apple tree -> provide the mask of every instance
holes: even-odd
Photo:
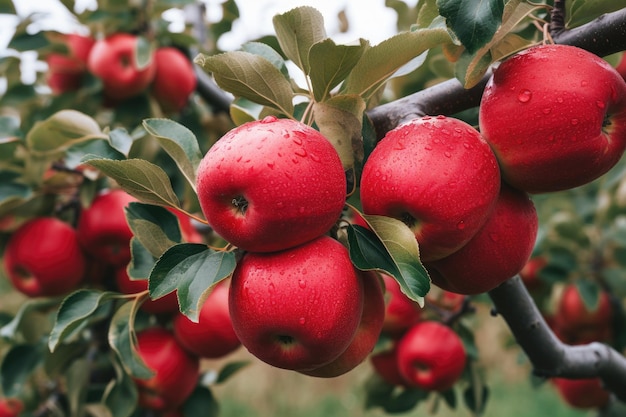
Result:
[[[212,386],[246,371],[247,362],[228,356],[241,346],[264,364],[316,378],[332,378],[353,371],[368,360],[374,371],[364,387],[365,406],[399,414],[433,397],[480,415],[489,402],[489,382],[483,376],[471,318],[477,304],[487,303],[505,322],[530,362],[538,383],[553,384],[560,397],[573,407],[599,410],[601,415],[620,415],[626,403],[625,214],[626,85],[621,53],[626,49],[626,6],[623,2],[419,0],[415,6],[387,1],[398,14],[398,33],[375,45],[365,38],[341,45],[326,34],[324,16],[312,6],[296,7],[273,16],[274,35],[248,41],[235,51],[220,51],[217,42],[239,16],[236,1],[223,1],[221,21],[206,23],[203,5],[190,0],[98,1],[97,9],[78,10],[74,1],[61,1],[79,24],[71,33],[31,29],[41,16],[19,17],[14,2],[3,0],[0,9],[19,21],[1,63],[6,86],[0,101],[0,197],[4,284],[11,297],[2,298],[0,321],[0,410],[7,415],[179,416],[217,415],[220,407]],[[32,83],[25,82],[21,69],[24,53],[33,51],[47,64]],[[185,28],[174,32],[165,12],[176,10],[185,16]],[[205,370],[202,359],[227,358],[220,370]]]

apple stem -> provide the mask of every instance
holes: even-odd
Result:
[[[526,354],[533,366],[535,374],[542,377],[559,377],[575,379],[598,377],[602,379],[605,388],[612,393],[621,401],[626,402],[626,358],[606,344],[595,342],[589,344],[570,346],[560,341],[552,331],[546,322],[523,283],[520,276],[516,275],[488,293],[495,306],[495,312],[505,320],[519,345]]]

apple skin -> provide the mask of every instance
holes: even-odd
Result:
[[[536,291],[543,288],[544,284],[540,277],[540,273],[543,268],[548,264],[547,259],[541,256],[537,256],[535,257],[531,257],[519,273],[520,276],[523,282],[529,291]]]
[[[572,284],[568,284],[564,288],[556,308],[554,319],[552,326],[555,333],[563,342],[574,345],[589,343],[594,341],[607,342],[612,338],[612,327],[613,309],[608,292],[601,290],[599,294],[598,303],[594,310],[589,310],[585,304],[576,285]]]
[[[64,36],[63,39],[67,45],[69,52],[68,54],[52,53],[45,58],[48,65],[47,83],[55,94],[59,94],[70,91],[75,91],[81,87],[84,75],[87,69],[87,60],[95,41],[92,37],[73,33]]]
[[[610,397],[610,393],[602,388],[601,380],[597,378],[571,379],[559,378],[553,378],[552,381],[556,387],[561,397],[566,403],[575,408],[581,409],[600,408],[606,405],[609,401]]]
[[[17,417],[21,414],[24,409],[24,405],[22,401],[17,398],[11,397],[9,398],[0,398],[0,417]]]
[[[261,360],[275,367],[294,370],[310,370],[321,367],[335,359],[347,349],[355,335],[361,319],[363,304],[363,286],[349,258],[348,250],[339,242],[324,235],[305,244],[279,252],[269,253],[246,253],[238,264],[233,274],[229,298],[230,315],[236,334],[248,351]]]
[[[477,130],[461,120],[442,116],[433,117],[427,116],[406,123],[390,131],[377,145],[364,165],[360,189],[360,195],[364,213],[393,217],[403,221],[412,228],[420,247],[421,261],[431,261],[445,257],[464,246],[485,222],[495,203],[500,186],[500,172],[493,152]]]
[[[180,312],[176,315],[173,322],[173,331],[180,344],[190,352],[202,358],[215,359],[228,355],[238,349],[241,344],[233,328],[229,310],[229,301],[230,281],[222,281],[214,287],[204,303],[200,312],[198,323],[193,322]]]
[[[121,189],[113,189],[104,192],[96,196],[89,207],[85,208],[80,214],[77,229],[79,241],[86,252],[97,259],[117,267],[125,266],[131,261],[130,242],[133,234],[126,220],[125,209],[130,203],[138,200]]]
[[[400,337],[403,333],[420,320],[422,313],[421,307],[415,302],[406,296],[401,290],[399,285],[395,279],[387,274],[381,273],[385,286],[387,302],[386,304],[384,322],[382,332],[394,338]]]
[[[445,391],[451,388],[458,380],[463,372],[466,362],[466,354],[464,346],[460,338],[450,327],[435,321],[422,321],[413,326],[398,342],[397,349],[397,359],[399,372],[408,384],[430,391]]]
[[[566,45],[541,45],[526,49],[503,62],[494,72],[484,91],[480,105],[479,122],[481,132],[492,147],[500,164],[503,179],[514,187],[533,193],[551,192],[573,188],[587,183],[604,174],[618,162],[626,147],[626,83],[613,67],[598,56],[579,48]]]
[[[615,68],[617,72],[621,75],[624,80],[626,80],[626,53],[623,53],[620,61],[616,67]]]
[[[154,300],[147,298],[142,304],[140,308],[144,311],[151,314],[172,314],[179,311],[177,293],[174,291],[158,299]],[[135,294],[148,290],[148,280],[144,279],[134,280],[130,278],[125,265],[117,268],[115,275],[116,288],[122,293],[127,294]]]
[[[476,235],[462,248],[448,257],[425,265],[429,272],[433,283],[444,290],[467,295],[483,293],[491,290],[506,280],[516,275],[524,266],[530,257],[534,246],[538,230],[538,218],[534,204],[526,193],[503,184],[495,207],[487,221]]]
[[[155,371],[155,375],[147,379],[134,379],[139,391],[139,405],[152,410],[162,411],[178,407],[189,397],[195,388],[200,374],[200,368],[199,359],[180,346],[173,333],[161,327],[154,327],[137,332],[137,351],[148,367]]]
[[[381,377],[383,380],[392,385],[403,386],[407,387],[410,384],[404,378],[400,372],[398,365],[397,347],[395,344],[391,349],[379,352],[378,352],[370,357],[370,361],[373,368],[377,375]]]
[[[67,294],[78,287],[83,279],[86,269],[86,260],[79,243],[76,231],[73,227],[57,218],[49,217],[39,217],[31,220],[22,225],[12,234],[7,243],[4,254],[4,265],[8,278],[17,290],[30,297],[49,297]]]
[[[381,333],[385,317],[385,300],[380,278],[378,273],[371,271],[367,272],[359,271],[359,274],[363,283],[363,292],[364,296],[363,307],[360,323],[355,335],[350,344],[344,352],[331,362],[321,367],[308,371],[301,371],[301,373],[311,376],[325,378],[333,378],[345,374],[358,366],[368,357],[375,347]]]
[[[138,40],[137,36],[125,33],[116,33],[104,39],[98,40],[93,47],[89,56],[87,63],[88,68],[91,73],[102,80],[104,93],[109,99],[122,100],[135,96],[145,91],[153,80],[156,72],[156,67],[152,59],[145,68],[139,69],[135,57]]]
[[[156,69],[154,79],[152,83],[152,94],[158,102],[163,110],[167,112],[180,112],[185,106],[190,96],[196,87],[197,81],[192,62],[180,51],[173,47],[161,47],[156,50],[154,57],[154,61]]]
[[[339,156],[330,142],[316,130],[297,121],[269,116],[262,120],[246,123],[228,132],[211,147],[202,160],[197,171],[197,188],[199,200],[203,213],[215,232],[233,245],[250,252],[272,252],[290,248],[309,241],[327,232],[340,217],[346,198],[346,178]]]

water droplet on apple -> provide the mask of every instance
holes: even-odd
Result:
[[[276,203],[276,205],[278,208],[282,208],[284,207],[284,203],[281,201],[280,201]]]
[[[465,225],[464,221],[459,221],[461,222],[457,223],[457,229],[460,230],[464,230],[465,226]]]
[[[436,119],[442,120],[447,118],[446,117],[445,115],[444,115],[439,115],[435,117],[437,118]]]
[[[267,162],[267,166],[271,169],[273,169],[275,167],[275,163],[273,162]]]
[[[309,154],[309,157],[315,162],[319,162],[322,160],[315,154]]]
[[[299,319],[299,323],[300,325],[304,325],[306,323],[306,319],[304,317],[300,317]]]
[[[588,85],[588,81],[584,80],[582,80],[580,84],[581,84],[581,87],[586,87]]]
[[[497,242],[499,238],[497,234],[495,233],[489,233],[489,236],[492,241]]]
[[[306,210],[305,207],[301,206],[300,208],[299,206],[299,212],[300,214],[304,214]]]
[[[558,103],[563,103],[564,100],[562,99],[564,98],[558,97],[557,100]]]
[[[422,120],[431,120],[431,116],[424,116],[423,115]]]
[[[299,156],[302,157],[306,157],[307,155],[307,153],[305,149],[301,148],[299,149],[297,149],[294,153]]]
[[[261,123],[267,124],[268,123],[272,123],[278,120],[276,116],[267,116],[261,120]]]
[[[572,118],[571,121],[570,121],[572,125],[578,125],[579,121],[577,118]]]
[[[603,109],[605,108],[605,106],[604,102],[598,100],[597,102],[596,100],[596,104],[598,108]]]
[[[551,108],[545,108],[542,110],[543,114],[547,115],[551,113]]]
[[[300,281],[299,279],[299,287],[302,289],[306,288],[306,281],[301,279]]]
[[[471,149],[471,144],[470,144],[466,142],[463,143],[464,148],[469,149]]]
[[[526,103],[530,101],[532,97],[532,95],[531,91],[527,89],[524,89],[520,91],[517,98],[518,98],[518,101],[522,103]]]
[[[450,158],[452,157],[450,156],[452,156],[450,152],[446,151],[445,150],[444,155],[445,157]]]
[[[430,151],[433,149],[432,146],[428,145],[427,144],[424,148],[425,150]]]

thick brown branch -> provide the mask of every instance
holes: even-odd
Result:
[[[601,378],[606,389],[614,393],[616,397],[622,401],[626,401],[626,358],[607,345],[595,342],[587,345],[571,346],[562,343],[553,333],[542,316],[519,276],[512,278],[493,290],[489,294],[496,308],[497,313],[504,319],[515,337],[517,342],[526,354],[533,366],[535,374],[545,377],[585,378],[596,377]]]

